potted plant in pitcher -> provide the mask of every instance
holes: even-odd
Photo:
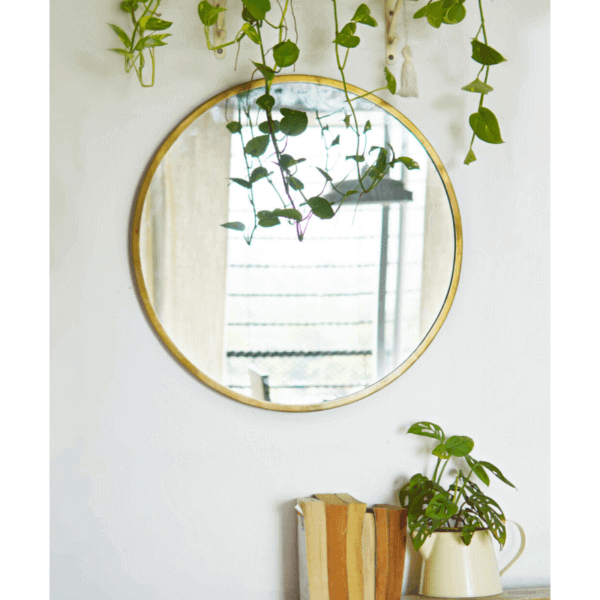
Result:
[[[423,557],[419,594],[429,596],[455,598],[489,596],[502,593],[500,577],[522,554],[525,544],[525,536],[521,527],[513,521],[521,535],[521,544],[516,554],[499,573],[493,543],[494,538],[503,549],[506,539],[505,515],[497,502],[483,493],[478,484],[470,479],[473,475],[487,487],[490,482],[490,473],[511,487],[515,487],[492,463],[477,460],[470,455],[475,443],[469,436],[452,436],[447,438],[439,425],[424,421],[413,424],[407,432],[439,441],[431,453],[438,459],[431,479],[422,474],[416,474],[399,491],[399,503],[408,510],[408,523],[414,547]],[[457,460],[461,463],[465,460],[468,470],[461,464],[446,489],[440,483],[450,460]]]

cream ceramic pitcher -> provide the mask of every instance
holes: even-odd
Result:
[[[465,598],[497,595],[503,591],[499,578],[521,555],[525,547],[525,534],[521,526],[513,521],[506,521],[514,524],[519,530],[521,540],[519,548],[503,569],[499,571],[492,535],[488,530],[476,530],[468,547],[463,542],[458,531],[443,531],[435,532],[427,538],[419,550],[423,560],[419,593],[426,596],[449,598]]]

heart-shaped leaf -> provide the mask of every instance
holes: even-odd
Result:
[[[286,209],[275,209],[272,213],[273,215],[278,216],[297,221],[302,221],[302,214],[298,210],[290,208]]]
[[[371,15],[370,9],[367,5],[363,3],[356,10],[354,15],[351,20],[355,22],[367,25],[373,27],[377,27],[377,22]]]
[[[463,4],[457,2],[451,4],[450,8],[448,8],[444,16],[443,22],[447,24],[456,24],[460,22],[465,18],[466,14],[466,10]]]
[[[372,128],[371,122],[372,121],[368,120],[365,125],[364,128],[363,133],[365,133],[371,130]]]
[[[265,167],[260,166],[260,167],[255,168],[252,172],[250,176],[250,182],[253,183],[269,176],[270,174]]]
[[[262,74],[265,79],[267,83],[272,81],[275,75],[275,71],[271,68],[264,64],[252,61],[256,68]]]
[[[264,20],[267,12],[271,9],[270,0],[242,0],[243,4],[250,14],[257,20]]]
[[[470,149],[466,156],[464,160],[464,165],[468,165],[473,162],[476,161],[476,157],[472,149]]]
[[[129,49],[131,46],[131,41],[126,33],[119,27],[113,24],[109,24],[110,26],[113,30],[118,36],[124,45]]]
[[[290,187],[294,190],[298,191],[304,189],[304,185],[303,182],[296,178],[292,176],[288,176],[288,183]]]
[[[231,180],[232,181],[245,188],[249,189],[253,186],[252,185],[251,183],[243,179],[237,178],[230,178]]]
[[[412,434],[418,435],[431,438],[436,439],[443,443],[445,440],[445,435],[443,431],[439,426],[432,423],[423,421],[414,424],[409,428],[407,433]]]
[[[279,161],[279,166],[285,170],[289,170],[289,168],[295,165],[306,161],[306,158],[295,159],[290,155],[286,154],[282,154]]]
[[[493,91],[493,87],[487,84],[476,78],[475,80],[461,88],[462,90],[470,92],[482,94],[486,94]]]
[[[256,29],[252,25],[248,23],[244,23],[242,27],[243,32],[250,38],[250,40],[256,44],[260,44],[260,37]]]
[[[332,141],[331,146],[332,147],[338,145],[340,142],[340,137],[338,134],[335,139]]]
[[[396,80],[387,67],[385,67],[384,72],[386,80],[386,86],[389,91],[393,94],[395,94],[397,86]]]
[[[447,492],[436,494],[429,503],[425,511],[425,515],[431,518],[440,520],[445,522],[446,521],[453,516],[458,513],[459,509],[457,505],[452,501],[450,496]]]
[[[471,42],[472,46],[472,59],[483,65],[494,65],[506,61],[506,60],[501,54],[491,47],[477,40],[473,39]]]
[[[309,199],[308,198],[307,203],[310,207],[313,213],[316,216],[321,219],[329,219],[333,217],[334,213],[330,203],[325,199],[321,197],[313,197]]]
[[[212,5],[206,0],[202,0],[198,6],[198,13],[201,21],[203,25],[207,26],[211,26],[216,24],[218,17],[219,13],[227,10],[221,7],[216,7]]]
[[[295,43],[289,40],[287,40],[278,44],[273,47],[273,56],[276,64],[280,67],[284,68],[293,65],[297,60],[299,56],[299,49]]]
[[[333,43],[334,43],[347,48],[353,48],[359,45],[360,41],[359,37],[354,35],[356,28],[356,23],[352,22],[345,25],[342,29],[337,35]]]
[[[140,26],[144,20],[143,30],[149,30],[154,31],[165,30],[171,27],[172,23],[155,17],[143,17],[140,21]]]
[[[497,144],[504,143],[501,137],[499,126],[497,119],[493,112],[485,107],[480,107],[478,112],[472,114],[469,118],[469,123],[476,136],[487,143]]]
[[[392,160],[390,164],[393,168],[393,166],[398,163],[402,163],[408,170],[421,169],[419,165],[416,161],[409,157],[399,157]]]
[[[439,28],[443,21],[446,11],[443,0],[438,0],[427,5],[427,9],[426,14],[429,24],[435,28]]]
[[[443,443],[441,443],[436,446],[432,452],[432,454],[442,459],[447,459],[451,456]]]
[[[464,436],[451,436],[445,443],[446,448],[449,453],[453,456],[459,457],[463,457],[470,453],[474,446],[474,441],[470,437]]]
[[[257,157],[262,155],[266,150],[269,144],[270,138],[268,135],[262,135],[254,138],[248,141],[245,146],[244,151],[247,154],[253,157]]]
[[[285,116],[280,121],[281,132],[289,136],[297,136],[304,132],[308,125],[308,118],[306,112],[294,110],[286,108],[281,108],[281,114]]]
[[[266,111],[268,111],[272,109],[275,103],[275,99],[269,94],[265,94],[256,99],[256,103],[259,107]]]
[[[270,133],[270,130],[269,121],[265,121],[261,123],[258,126],[259,131],[266,134]],[[272,120],[271,122],[273,130],[273,133],[276,133],[280,131],[280,122],[277,120]]]
[[[238,133],[240,132],[242,128],[241,123],[236,121],[231,121],[233,122],[229,122],[226,126],[229,131],[233,134]]]
[[[240,231],[244,231],[245,229],[245,225],[241,222],[238,221],[234,222],[230,222],[223,224],[221,224],[221,228],[222,227],[229,229]]]
[[[333,181],[332,180],[331,176],[325,171],[322,169],[318,167],[315,168],[323,175],[323,177],[329,182]]]

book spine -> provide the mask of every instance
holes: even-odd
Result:
[[[347,552],[347,533],[348,511],[346,505],[340,505],[326,504],[327,551],[329,594],[331,600],[349,600],[348,583]]]

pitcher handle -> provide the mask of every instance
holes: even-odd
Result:
[[[512,523],[518,528],[521,538],[521,544],[519,549],[515,556],[509,562],[500,572],[499,575],[501,576],[519,559],[523,552],[525,548],[526,542],[526,538],[525,533],[523,529],[519,524],[514,521],[506,521]]]

